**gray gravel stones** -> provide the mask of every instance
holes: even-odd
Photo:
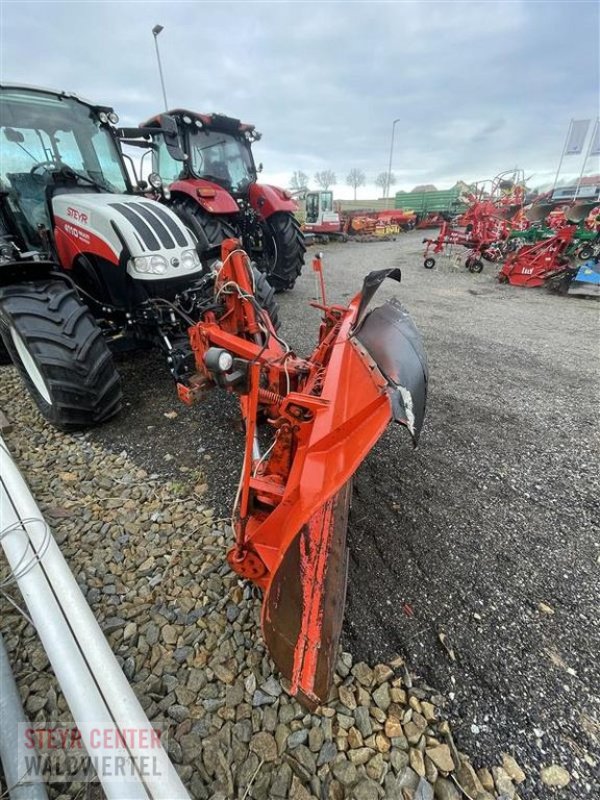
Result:
[[[374,800],[441,797],[453,800],[454,785],[447,773],[458,765],[457,776],[489,790],[465,758],[458,761],[440,697],[409,675],[398,658],[386,664],[353,663],[351,654],[341,652],[330,703],[311,714],[291,698],[274,672],[259,633],[260,602],[229,570],[225,560],[231,529],[192,492],[198,477],[182,471],[180,480],[166,483],[147,474],[124,455],[107,452],[83,436],[65,436],[44,425],[18,387],[11,370],[0,372],[0,406],[8,395],[21,398],[13,416],[14,432],[8,440],[43,510],[53,509],[52,526],[62,537],[64,553],[149,717],[168,729],[169,752],[195,798],[239,798],[247,791],[249,800],[276,798],[298,800]],[[68,712],[33,631],[9,604],[1,599],[0,624],[24,694],[26,708],[35,720]],[[490,778],[494,794],[499,781],[506,792],[520,778],[519,765],[506,758]]]
[[[256,754],[262,761],[275,761],[277,757],[277,745],[275,739],[271,734],[264,732],[259,732],[254,735],[250,742],[250,750]]]

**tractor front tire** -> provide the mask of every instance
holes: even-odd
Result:
[[[267,311],[276,332],[280,328],[279,312],[279,306],[275,296],[275,290],[268,280],[266,275],[253,266],[252,268],[254,283],[254,292],[256,300],[263,310]]]
[[[15,366],[38,408],[46,420],[61,430],[76,430],[99,424],[111,418],[120,410],[122,397],[120,377],[114,364],[112,354],[93,316],[72,288],[62,281],[49,280],[8,285],[0,288],[0,334]]]
[[[262,223],[265,237],[266,255],[266,263],[260,265],[266,273],[269,282],[276,292],[281,292],[292,289],[302,270],[306,248],[303,235],[299,223],[292,213],[285,212],[277,212]]]
[[[227,238],[240,238],[233,222],[214,214],[207,213],[199,204],[190,199],[174,199],[170,206],[188,228],[192,231],[198,242],[198,252],[203,265],[208,265],[209,251],[217,247]]]
[[[434,258],[430,257],[429,257],[424,260],[424,268],[427,269],[433,269],[436,263]]]

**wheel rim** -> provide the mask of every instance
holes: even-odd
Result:
[[[46,383],[40,371],[27,348],[20,335],[14,328],[10,328],[11,336],[19,358],[29,377],[35,388],[43,399],[50,405],[52,405],[52,400]]]

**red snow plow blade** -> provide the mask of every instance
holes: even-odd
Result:
[[[408,428],[416,445],[424,418],[427,386],[427,366],[420,336],[406,311],[394,300],[368,312],[367,304],[386,276],[400,281],[399,269],[371,273],[348,307],[325,304],[320,257],[312,263],[321,280],[322,302],[313,304],[323,312],[318,345],[308,360],[297,357],[274,331],[270,319],[254,300],[247,256],[232,239],[223,244],[223,263],[216,282],[216,295],[223,303],[223,313],[209,317],[189,330],[198,371],[179,392],[187,402],[215,383],[238,394],[246,430],[245,458],[234,510],[235,544],[228,554],[229,565],[240,575],[253,581],[264,590],[262,625],[266,643],[277,667],[291,682],[291,692],[309,708],[326,701],[336,661],[344,608],[347,566],[346,531],[352,476],[393,418]],[[256,427],[259,416],[269,423],[260,430]]]

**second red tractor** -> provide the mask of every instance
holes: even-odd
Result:
[[[305,250],[304,238],[295,215],[298,205],[287,190],[256,182],[263,165],[255,166],[251,145],[262,137],[254,126],[221,114],[203,114],[177,108],[166,115],[176,122],[177,135],[165,136],[164,115],[155,116],[139,126],[143,136],[150,135],[154,171],[166,182],[170,195],[167,201],[198,239],[200,255],[218,246],[228,237],[238,237],[255,264],[277,291],[292,289],[303,267]]]

